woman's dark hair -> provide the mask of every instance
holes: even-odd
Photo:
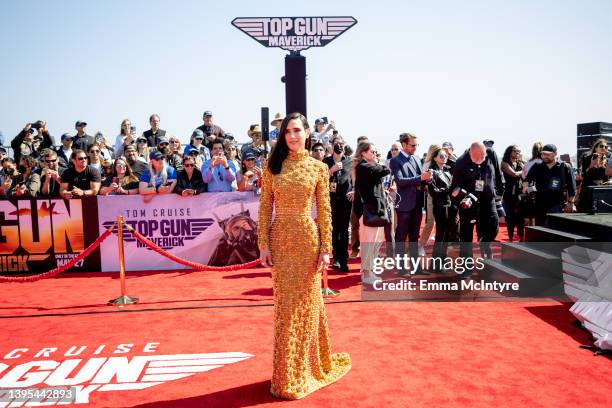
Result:
[[[511,164],[511,156],[513,152],[514,151],[518,151],[520,150],[517,145],[509,145],[505,150],[502,158],[502,162],[507,162],[505,163]]]
[[[436,164],[435,158],[442,152],[446,153],[443,148],[439,145],[435,145],[431,151],[431,154],[427,161],[429,162],[429,168],[432,169],[437,169],[438,167],[437,162]]]
[[[309,125],[305,116],[297,112],[289,114],[283,119],[278,135],[277,142],[270,155],[268,162],[268,168],[272,174],[280,174],[284,160],[288,157],[289,151],[285,136],[288,124],[292,120],[300,120],[305,130],[309,129]],[[307,134],[305,148],[308,148],[308,141],[310,139]]]

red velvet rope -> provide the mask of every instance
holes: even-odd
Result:
[[[32,282],[48,278],[52,278],[69,269],[77,263],[85,258],[103,242],[107,238],[111,235],[112,230],[116,224],[114,224],[102,234],[80,254],[65,264],[41,274],[19,277],[4,276],[0,275],[0,282],[17,282],[21,283],[28,282]]]
[[[127,229],[133,234],[135,238],[152,249],[155,252],[173,261],[195,270],[208,271],[233,271],[250,268],[258,265],[261,263],[260,258],[243,264],[232,265],[221,267],[205,265],[183,259],[168,252],[158,246],[135,230],[127,224],[124,224]]]

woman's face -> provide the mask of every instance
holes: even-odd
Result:
[[[514,160],[518,160],[520,157],[521,152],[518,150],[513,150],[511,154],[511,159]]]
[[[124,174],[126,171],[126,167],[127,169],[126,163],[122,161],[118,161],[115,163],[115,167],[117,174]]]
[[[152,166],[155,171],[161,171],[163,167],[163,159],[159,158],[161,159],[152,159],[151,162]]]
[[[122,124],[122,129],[126,135],[127,133],[128,135],[131,125],[132,124],[128,121],[127,121]]]
[[[438,166],[441,167],[447,163],[448,156],[444,150],[440,150],[434,159]]]
[[[289,121],[286,129],[285,138],[288,147],[291,152],[296,152],[305,148],[305,142],[308,135],[308,129],[304,129],[304,127],[301,120],[297,119],[293,119]]]
[[[232,160],[235,159],[237,151],[235,146],[231,145],[233,146],[228,146],[226,149],[226,153],[228,157]]]
[[[363,159],[370,163],[372,163],[376,161],[377,153],[376,147],[372,145],[369,150],[363,152],[362,155]]]
[[[243,160],[244,163],[247,170],[252,170],[255,166],[255,159],[253,158],[249,159],[247,159]]]

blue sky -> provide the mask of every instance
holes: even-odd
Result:
[[[513,142],[528,152],[534,140],[557,143],[561,152],[575,152],[576,123],[612,120],[612,1],[355,1],[263,2],[241,1],[28,1],[5,0],[0,3],[0,73],[2,94],[0,128],[9,142],[27,122],[45,118],[53,135],[71,132],[76,119],[87,121],[89,134],[101,129],[114,141],[122,118],[130,118],[140,132],[148,128],[148,115],[156,111],[162,118],[162,127],[186,142],[205,110],[213,110],[217,123],[244,142],[249,124],[259,122],[260,106],[269,106],[272,113],[284,110],[284,50],[263,47],[229,24],[234,17],[269,16],[354,16],[359,23],[326,47],[304,51],[307,58],[309,119],[328,115],[352,145],[358,135],[367,135],[385,150],[404,130],[418,134],[421,154],[430,143],[451,140],[460,151],[472,141],[493,138],[498,152]]]

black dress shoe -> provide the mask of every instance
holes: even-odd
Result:
[[[341,265],[339,261],[337,261],[333,263],[331,267],[333,269],[341,269]]]

